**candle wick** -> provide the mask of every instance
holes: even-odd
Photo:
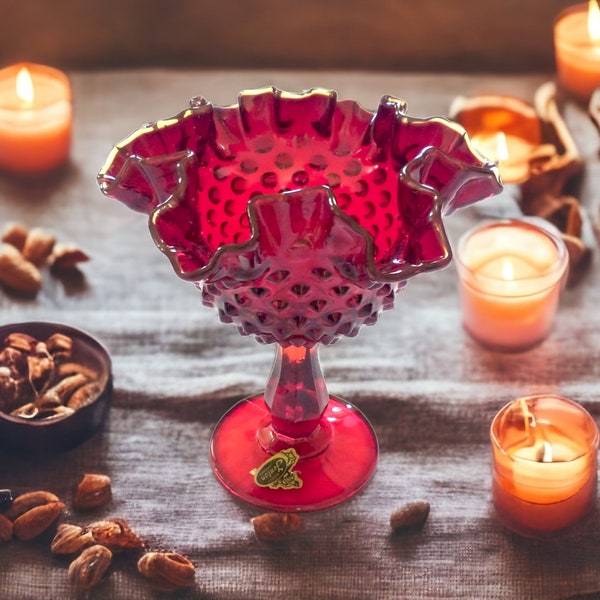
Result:
[[[541,445],[538,449],[536,453],[536,462],[548,463],[553,462],[552,449],[550,442],[544,440]]]

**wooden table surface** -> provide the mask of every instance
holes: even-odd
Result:
[[[515,397],[548,390],[582,403],[597,420],[600,416],[600,278],[594,259],[581,281],[564,290],[554,331],[540,346],[519,354],[500,354],[479,347],[462,329],[454,266],[413,279],[377,325],[320,352],[329,391],[355,403],[370,418],[380,442],[380,460],[373,480],[361,495],[333,509],[306,515],[304,531],[277,548],[257,541],[249,519],[263,511],[234,500],[213,477],[208,460],[209,435],[220,416],[239,399],[263,390],[273,357],[273,348],[239,336],[202,305],[195,286],[178,279],[149,236],[145,217],[101,196],[95,177],[112,146],[145,122],[178,114],[192,96],[201,95],[220,105],[234,102],[240,90],[272,84],[294,92],[315,86],[336,89],[340,98],[353,98],[373,109],[385,93],[404,98],[412,116],[445,115],[454,97],[488,92],[512,94],[530,102],[539,85],[553,76],[545,74],[516,76],[339,72],[256,72],[143,70],[118,72],[71,73],[76,116],[71,161],[67,171],[47,181],[25,181],[0,177],[0,225],[15,221],[52,230],[60,241],[78,243],[91,257],[79,282],[66,284],[45,271],[42,292],[30,300],[0,289],[0,324],[39,320],[65,323],[89,331],[108,347],[113,363],[114,389],[109,417],[102,431],[74,450],[33,458],[0,451],[0,486],[16,493],[46,488],[66,500],[65,521],[86,524],[91,518],[122,517],[154,548],[172,549],[188,556],[197,565],[196,588],[167,596],[153,593],[126,556],[118,557],[107,579],[84,597],[134,600],[155,597],[241,599],[432,599],[448,598],[553,600],[600,595],[600,528],[596,514],[565,537],[540,542],[515,536],[498,523],[491,504],[489,424],[500,407]],[[75,597],[66,580],[68,560],[50,554],[47,535],[33,542],[13,541],[0,545],[0,597],[7,600]],[[591,223],[595,222],[599,184],[598,135],[585,110],[568,102],[561,107],[585,162],[580,198]],[[90,517],[72,510],[73,488],[85,472],[108,473],[113,484],[113,502]],[[413,499],[430,501],[432,511],[422,532],[396,537],[390,536],[390,512]],[[475,208],[451,216],[446,223],[453,241],[483,217]]]

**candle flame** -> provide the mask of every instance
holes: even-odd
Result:
[[[589,37],[592,42],[596,44],[600,44],[600,8],[597,0],[589,0],[588,9],[587,25]]]
[[[502,278],[507,281],[511,281],[514,280],[514,268],[512,263],[509,259],[505,258],[502,261],[501,272]]]
[[[509,158],[509,154],[507,141],[506,136],[504,132],[499,132],[496,137],[496,158],[498,162],[505,161]]]
[[[19,70],[16,79],[16,94],[23,104],[24,106],[28,107],[32,105],[34,100],[34,91],[31,76],[29,71],[25,66]]]

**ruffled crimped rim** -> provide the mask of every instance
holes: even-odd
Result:
[[[381,98],[378,112],[368,111],[354,101],[340,101],[352,102],[368,124],[365,134],[376,136],[377,117],[382,110],[394,110],[394,122],[409,127],[438,127],[454,131],[453,142],[447,150],[431,145],[425,146],[401,168],[398,175],[399,183],[431,198],[431,207],[426,222],[436,236],[442,251],[438,258],[417,263],[388,261],[383,267],[376,259],[374,239],[370,233],[339,207],[334,192],[326,186],[317,186],[327,188],[331,210],[366,241],[366,270],[374,281],[399,282],[423,272],[442,268],[450,262],[452,255],[442,218],[456,209],[483,198],[479,197],[462,203],[456,199],[458,192],[472,180],[489,179],[489,196],[499,192],[501,187],[497,166],[485,160],[473,146],[463,127],[443,117],[420,119],[406,115],[406,103],[389,95]],[[254,201],[273,194],[258,196],[248,201],[247,211],[250,222],[250,237],[241,243],[228,243],[206,253],[206,260],[199,260],[198,256],[187,256],[192,263],[204,262],[201,267],[186,270],[180,259],[181,254],[190,254],[188,249],[165,243],[159,232],[159,222],[164,213],[173,209],[186,200],[186,194],[190,181],[190,176],[197,164],[195,152],[189,149],[147,157],[130,153],[129,147],[149,133],[156,132],[169,125],[188,118],[196,111],[212,110],[212,105],[202,98],[193,98],[190,107],[172,118],[148,124],[115,146],[98,176],[99,185],[105,195],[119,199],[115,189],[132,169],[145,176],[151,185],[149,174],[156,164],[174,163],[174,179],[176,183],[166,198],[148,198],[144,207],[125,202],[133,209],[148,213],[150,231],[155,244],[169,259],[178,276],[188,281],[199,281],[209,278],[218,270],[221,257],[228,253],[241,253],[256,245],[258,233]],[[469,171],[473,177],[465,177],[450,198],[426,183],[427,163],[437,156],[459,171]],[[273,87],[241,92],[239,102],[222,109],[234,109],[240,106],[244,95],[270,93],[282,98],[300,99],[317,93],[336,103],[336,93],[315,87],[300,94],[285,92]],[[308,188],[274,194],[283,197]],[[111,172],[120,161],[116,176]],[[454,158],[452,152],[458,152],[462,158]]]

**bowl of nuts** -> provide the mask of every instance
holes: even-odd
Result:
[[[81,330],[62,324],[46,322],[27,322],[0,326],[0,447],[10,451],[38,453],[54,450],[65,450],[80,444],[102,426],[107,412],[112,390],[111,360],[107,351],[99,341]]]

